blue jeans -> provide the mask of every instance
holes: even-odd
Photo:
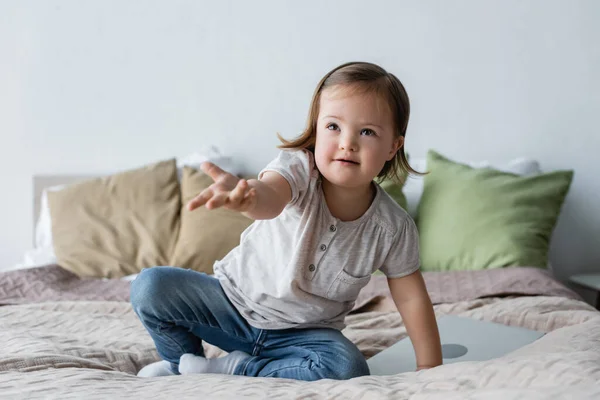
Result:
[[[159,355],[171,364],[173,371],[177,373],[180,356],[186,353],[204,356],[202,340],[229,352],[237,350],[247,353],[251,356],[239,364],[234,371],[234,375],[287,378],[310,381],[327,378],[332,379],[348,379],[369,374],[369,370],[365,359],[356,346],[338,330],[326,328],[310,329],[262,330],[249,325],[230,302],[217,279],[203,273],[175,267],[156,267],[143,270],[131,284],[131,305],[154,341]]]

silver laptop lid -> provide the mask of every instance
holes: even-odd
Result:
[[[443,360],[444,364],[466,361],[482,361],[497,358],[535,341],[544,335],[544,333],[523,328],[515,327],[469,318],[448,315],[440,317],[437,321],[442,345]],[[416,360],[411,340],[407,337],[372,357],[367,361],[372,375],[388,375],[416,371]]]

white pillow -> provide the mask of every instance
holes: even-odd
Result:
[[[179,172],[179,176],[181,179],[182,168],[186,166],[198,169],[203,162],[211,162],[223,169],[235,175],[239,175],[241,173],[240,166],[235,163],[232,156],[222,154],[216,146],[208,146],[199,150],[201,151],[192,153],[182,158],[177,158],[177,167]]]
[[[68,185],[58,185],[44,190],[41,197],[39,217],[36,223],[35,232],[35,251],[31,250],[25,253],[23,266],[28,267],[39,265],[51,264],[56,262],[53,246],[51,219],[47,195],[48,191],[60,191]],[[208,161],[217,165],[221,168],[234,174],[240,174],[240,167],[233,161],[233,157],[222,154],[216,146],[209,146],[202,148],[198,151],[181,158],[177,158],[177,165],[179,177],[181,177],[182,170],[184,166],[189,166],[195,168],[199,168],[202,163]]]
[[[40,204],[40,210],[35,229],[35,249],[41,249],[49,247],[53,248],[51,225],[51,220],[47,194],[50,191],[60,191],[68,185],[58,185],[46,189],[42,192]]]
[[[530,175],[535,175],[541,173],[540,165],[538,161],[531,159],[521,158],[517,158],[510,161],[502,163],[491,163],[488,161],[456,161],[470,166],[474,168],[491,168],[502,171],[525,176]],[[403,192],[407,199],[407,211],[414,219],[417,215],[417,209],[423,190],[423,176],[418,176],[410,175],[403,188]],[[420,172],[427,172],[426,159],[411,159],[409,162],[414,169]]]

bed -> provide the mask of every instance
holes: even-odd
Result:
[[[134,375],[145,365],[159,359],[151,340],[128,304],[128,282],[123,280],[82,279],[55,265],[7,272],[0,274],[0,339],[3,345],[0,351],[0,395],[7,398],[204,398],[279,398],[283,399],[326,398],[387,398],[410,399],[521,398],[598,398],[600,392],[600,313],[538,268],[513,268],[504,270],[502,278],[493,271],[472,272],[424,273],[437,316],[452,314],[548,332],[542,339],[496,360],[445,365],[431,370],[384,377],[364,377],[346,381],[327,380],[314,382],[209,375],[179,376],[145,379]],[[390,304],[390,299],[381,276],[376,276],[362,292],[354,311],[348,317],[344,334],[355,343],[368,359],[407,335],[401,320]],[[207,356],[220,356],[219,349],[206,344]]]
[[[50,264],[0,273],[0,393],[5,398],[241,398],[307,399],[320,398],[343,399],[472,399],[561,398],[600,399],[600,313],[565,286],[555,280],[547,270],[526,266],[470,271],[423,272],[437,316],[451,314],[547,332],[540,340],[495,360],[444,365],[433,369],[390,376],[368,376],[345,381],[324,380],[313,382],[214,375],[173,376],[157,378],[140,378],[135,375],[146,364],[159,360],[152,341],[129,305],[129,281],[123,277],[82,277],[57,264]],[[343,332],[369,358],[406,336],[406,331],[392,301],[383,276],[374,275],[359,297]],[[42,188],[65,182],[65,177],[36,179],[35,197],[39,203]],[[205,343],[207,356],[212,357],[224,354],[217,348]]]

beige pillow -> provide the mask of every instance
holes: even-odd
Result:
[[[80,183],[56,192],[49,192],[48,196],[52,225],[53,242],[58,264],[80,276],[116,278],[140,272],[142,268],[167,265],[175,245],[179,227],[179,214],[181,207],[181,199],[175,159]]]
[[[204,189],[213,183],[212,179],[201,171],[188,167],[184,167],[181,183],[182,199],[181,224],[179,236],[170,265],[212,274],[214,261],[221,259],[231,250],[239,244],[241,234],[253,221],[240,213],[222,208],[211,210],[201,207],[191,212],[187,210],[187,203]]]

